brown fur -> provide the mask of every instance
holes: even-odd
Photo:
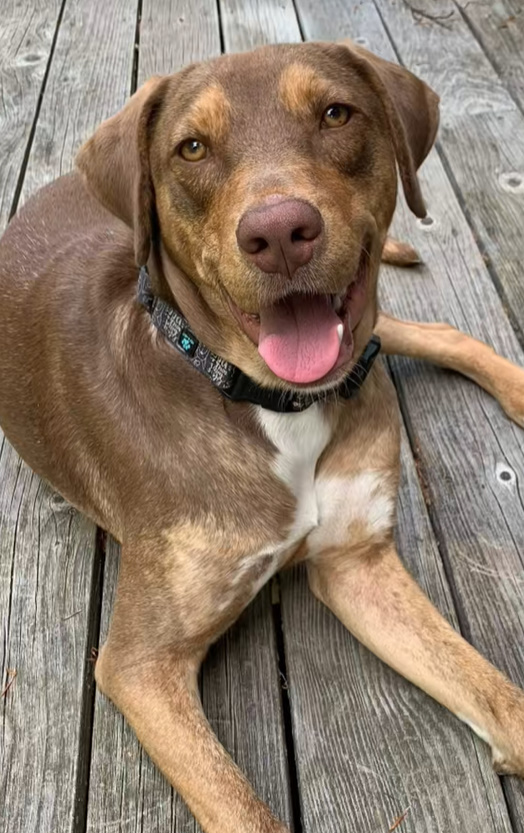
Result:
[[[395,206],[397,164],[408,202],[418,215],[425,211],[415,172],[432,145],[438,121],[436,94],[411,74],[351,45],[309,44],[264,48],[248,54],[223,57],[144,84],[121,112],[104,123],[78,153],[78,173],[59,179],[28,202],[0,242],[0,424],[26,461],[79,508],[122,542],[122,560],[112,626],[96,667],[97,684],[121,708],[149,752],[209,833],[266,833],[285,829],[258,799],[211,732],[198,701],[196,673],[209,645],[230,625],[270,573],[297,560],[308,560],[312,590],[370,647],[400,671],[488,734],[499,765],[524,774],[524,708],[521,694],[445,624],[400,565],[393,549],[394,503],[399,471],[399,420],[394,390],[378,364],[355,400],[329,403],[288,418],[287,429],[302,425],[313,443],[326,434],[317,459],[297,461],[301,486],[307,480],[299,465],[310,465],[313,494],[327,501],[320,519],[301,514],[301,492],[284,473],[294,450],[277,452],[280,427],[248,405],[228,402],[160,336],[136,300],[137,264],[148,263],[156,292],[180,308],[201,341],[263,384],[290,388],[270,371],[234,315],[235,305],[250,314],[291,292],[341,293],[354,276],[363,248],[368,252],[365,314],[353,334],[358,356],[377,324],[388,351],[428,358],[467,373],[494,394],[514,419],[523,419],[522,371],[451,328],[403,323],[377,314],[376,283],[380,259]],[[321,212],[324,232],[313,259],[296,271],[291,288],[285,275],[265,275],[243,256],[234,236],[242,214],[273,193],[306,200]],[[345,102],[353,113],[346,129],[319,131],[319,121],[326,106]],[[204,161],[190,164],[178,155],[179,144],[195,137],[211,149]],[[319,386],[332,387],[351,369],[353,358]],[[331,508],[328,498],[343,489],[356,499]],[[367,489],[370,507],[356,510],[361,489]]]
[[[330,90],[330,85],[324,79],[320,78],[314,68],[298,63],[293,63],[284,69],[279,79],[279,95],[283,105],[292,114],[299,118],[318,110],[319,102],[326,100]]]
[[[195,132],[198,136],[202,134],[217,142],[225,141],[229,130],[231,115],[231,106],[228,98],[222,86],[214,83],[204,89],[191,107],[188,114],[188,134]],[[176,146],[176,135],[172,144]]]

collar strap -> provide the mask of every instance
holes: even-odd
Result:
[[[233,401],[246,401],[276,412],[301,412],[317,401],[323,401],[332,396],[349,399],[357,393],[367,377],[380,350],[381,343],[378,335],[373,335],[353,369],[337,388],[312,394],[303,394],[299,392],[265,388],[257,384],[237,367],[216,355],[199,341],[191,330],[186,319],[165,301],[153,294],[149,273],[146,266],[141,266],[138,283],[138,300],[148,311],[155,326],[165,337],[170,344],[178,350],[193,367],[209,379],[222,395]]]

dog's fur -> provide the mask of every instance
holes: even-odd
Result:
[[[355,400],[319,403],[300,414],[277,414],[249,405],[228,402],[164,340],[136,299],[137,265],[147,261],[156,293],[181,309],[200,340],[265,386],[291,387],[271,372],[242,326],[238,311],[251,316],[291,292],[344,293],[366,249],[366,306],[353,334],[357,358],[375,329],[381,334],[385,351],[423,357],[464,372],[496,396],[513,420],[524,421],[524,373],[486,347],[446,325],[405,323],[376,313],[376,281],[381,256],[403,264],[417,259],[410,247],[385,239],[395,207],[398,169],[408,204],[419,217],[425,214],[416,172],[432,145],[438,125],[438,97],[413,75],[353,45],[307,44],[264,48],[248,54],[222,57],[146,83],[119,114],[104,123],[78,154],[79,172],[62,178],[38,193],[12,222],[0,245],[0,422],[8,438],[32,468],[122,543],[121,573],[111,629],[96,666],[97,684],[122,710],[146,748],[209,833],[284,830],[257,797],[209,729],[198,701],[197,671],[209,645],[224,631],[273,572],[300,559],[307,562],[311,589],[371,650],[474,727],[492,745],[495,763],[503,771],[524,775],[524,695],[474,651],[437,613],[401,565],[392,543],[399,472],[399,416],[392,384],[378,363]],[[236,234],[242,215],[275,193],[307,202],[322,213],[323,241],[311,261],[290,275],[264,274],[238,247]],[[335,130],[317,129],[325,107],[341,100],[351,107],[350,123]],[[196,136],[213,150],[203,162],[187,162],[176,152],[183,141]],[[334,387],[352,366],[352,358],[315,387]]]

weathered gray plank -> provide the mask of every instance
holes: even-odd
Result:
[[[217,735],[254,786],[257,793],[269,806],[278,818],[291,823],[291,805],[281,699],[281,690],[270,591],[270,587],[266,586],[235,625],[211,651],[204,666],[202,683],[204,709]]]
[[[0,161],[0,232],[4,229],[11,210],[24,157],[36,112],[39,97],[60,13],[61,0],[36,0],[32,2],[20,2],[16,0],[5,0],[2,4],[2,21],[0,27]]]
[[[202,670],[202,699],[205,712],[220,740],[276,815],[289,822],[291,818],[288,778],[275,639],[269,590],[267,588],[248,609],[235,626],[210,652]],[[104,697],[96,695],[88,826],[90,833],[109,829],[123,833],[164,833],[177,830],[200,830],[183,804],[140,747],[134,735],[121,716]],[[156,73],[174,71],[188,61],[214,56],[220,52],[218,20],[214,0],[199,3],[195,12],[195,4],[159,2],[144,2],[140,31],[139,82]],[[102,631],[106,632],[117,572],[117,547],[110,543],[104,585]]]
[[[522,431],[510,423],[493,400],[464,379],[402,360],[393,360],[392,366],[422,471],[431,496],[432,511],[444,556],[452,572],[455,597],[460,607],[462,630],[481,652],[519,684],[524,686],[524,598],[523,594],[524,508],[519,488],[524,472]],[[431,205],[435,220],[429,231],[414,227],[406,212],[399,213],[394,233],[410,237],[428,265],[406,281],[390,268],[381,276],[383,304],[394,313],[419,319],[446,320],[492,343],[499,350],[524,366],[522,351],[518,348],[493,287],[436,155],[427,162],[423,177],[426,192],[433,195]],[[524,785],[512,778],[508,783],[520,833],[524,817]]]
[[[465,0],[455,0],[455,2],[513,97],[524,111],[524,63],[523,59],[524,47],[524,8],[519,0],[479,0],[472,2]]]
[[[93,732],[87,828],[88,833],[110,830],[115,833],[129,833],[133,831],[163,833],[169,830],[196,828],[189,813],[142,749],[134,733],[120,712],[97,691]],[[107,547],[103,586],[103,601],[100,634],[100,645],[106,639],[116,588],[120,550],[119,546],[109,537]]]
[[[220,54],[220,39],[217,4],[212,0],[196,0],[192,2],[181,0],[171,3],[166,0],[144,0],[142,10],[142,20],[140,28],[139,71],[139,84],[154,74],[168,74],[176,71],[189,63],[214,57]]]
[[[218,737],[247,776],[257,791],[278,817],[290,822],[291,814],[288,777],[275,638],[269,592],[267,588],[248,609],[236,625],[211,651],[204,665],[202,675],[202,699],[205,712]],[[156,72],[175,69],[188,61],[212,57],[220,53],[220,44],[216,3],[209,0],[200,4],[197,15],[193,3],[179,4],[178,9],[185,25],[178,33],[176,41],[171,41],[170,57],[164,53],[157,55],[157,37],[167,27],[166,16],[170,14],[170,3],[154,3],[154,19],[146,30],[144,12],[142,23],[142,43],[152,43],[152,48],[140,53],[139,77],[143,79]],[[185,816],[177,809],[175,819],[180,827]],[[226,50],[232,50],[226,41]]]
[[[258,792],[277,816],[290,821],[290,813],[280,706],[280,693],[269,587],[265,588],[236,624],[211,651],[204,665],[202,676],[202,697],[205,711],[216,733]],[[113,705],[97,693],[95,713],[88,824],[88,833],[109,829],[118,833],[165,833],[173,831],[200,829],[180,798],[171,788],[140,746],[134,733]],[[101,644],[107,632],[118,572],[119,548],[110,538],[105,568],[101,634]]]
[[[250,0],[249,4],[242,0],[223,0],[220,4],[222,25],[224,33],[224,39],[227,51],[246,51],[265,44],[280,42],[296,42],[302,40],[294,6],[293,0],[280,0],[276,2],[268,2],[264,0]]]
[[[524,240],[522,234],[522,216],[524,208],[524,143],[517,138],[524,134],[524,115],[518,108],[459,12],[450,0],[426,0],[409,4],[403,0],[375,0],[384,19],[402,62],[426,79],[441,95],[442,120],[439,140],[442,153],[457,185],[474,231],[485,249],[515,320],[524,334],[524,284],[522,280],[522,263],[524,255]],[[410,4],[435,16],[453,15],[441,23],[426,20],[418,23],[410,10]]]
[[[453,576],[453,590],[461,612],[461,623],[466,636],[517,683],[524,685],[524,653],[522,645],[524,606],[521,592],[524,536],[523,507],[518,484],[524,473],[521,430],[510,424],[494,402],[464,379],[407,361],[395,360],[392,365],[432,504],[432,513],[448,568]],[[419,270],[403,273],[390,268],[382,271],[381,284],[384,307],[399,315],[420,320],[446,320],[491,343],[498,350],[523,365],[523,357],[437,154],[433,152],[423,169],[422,182],[434,223],[428,227],[413,221],[402,203],[393,231],[416,245],[427,265]],[[333,37],[341,31],[364,39],[371,49],[391,60],[394,52],[372,4],[353,5],[350,12],[337,9],[336,31],[326,16],[320,17],[310,0],[299,0],[303,23],[307,36]],[[524,788],[516,779],[505,780],[516,830],[522,833],[524,814]],[[398,50],[412,50],[411,39],[431,38],[430,26],[418,26],[416,37],[406,19],[404,30],[398,25]],[[465,135],[463,153],[468,154],[468,139]],[[509,472],[509,481],[499,477],[503,471]],[[439,13],[437,3],[430,13]]]
[[[357,645],[309,595],[302,577],[295,586],[294,578],[284,577],[282,594],[287,658],[304,828],[385,830],[408,804],[412,806],[412,820],[404,822],[405,829],[460,831],[466,821],[469,829],[477,824],[486,830],[510,830],[506,808],[496,776],[492,773],[486,749],[475,754],[476,741],[452,717],[443,717],[442,709],[396,676]],[[412,460],[404,453],[410,476],[403,495],[401,540],[403,549],[435,601],[449,614],[452,608],[440,561],[414,477]],[[349,33],[358,38],[359,30],[343,31],[337,11],[339,6],[349,18],[353,16],[354,7],[311,3],[296,5],[308,38],[336,38]],[[228,24],[224,34],[231,49],[242,49],[245,44],[256,45],[256,33],[247,35],[244,8]],[[339,741],[340,733],[351,736],[341,750]],[[283,27],[282,36],[274,40],[288,40],[287,27]],[[271,9],[277,20],[282,16],[275,4]],[[460,796],[456,789],[457,778],[462,784]],[[386,696],[388,700],[387,710],[380,701]],[[432,730],[422,737],[429,722]],[[329,692],[323,681],[329,679]]]
[[[326,608],[313,599],[303,572],[283,576],[282,597],[285,642],[304,831],[356,830],[360,833],[386,833],[406,808],[410,808],[400,829],[406,833],[458,833],[463,830],[508,831],[512,830],[498,778],[492,773],[488,751],[459,721],[449,716],[445,710],[374,657],[353,638]],[[427,517],[410,452],[403,441],[403,479],[400,496],[398,541],[403,558],[434,602],[456,627],[456,619],[438,551]]]
[[[92,685],[88,657],[96,625],[90,612],[96,590],[91,577],[97,566],[95,554],[95,526],[69,508],[24,467],[6,443],[0,481],[3,485],[0,512],[6,531],[1,557],[2,582],[0,590],[5,626],[3,668],[17,667],[19,674],[5,701],[6,740],[2,773],[3,784],[0,828],[25,832],[52,833],[73,830],[84,816],[90,712],[82,705]],[[22,190],[22,200],[28,197],[35,189],[72,167],[74,152],[102,118],[118,109],[126,98],[131,78],[137,5],[121,0],[112,4],[74,0],[65,8]]]
[[[132,75],[137,8],[137,0],[114,0],[109,4],[104,0],[70,0],[64,13],[35,133],[31,155],[28,163],[21,196],[22,201],[41,186],[72,169],[74,156],[81,143],[89,137],[101,121],[120,109],[129,95]]]
[[[82,735],[83,699],[86,695],[86,663],[89,641],[89,608],[94,568],[95,528],[67,504],[25,466],[7,442],[0,440],[0,609],[2,620],[2,640],[0,646],[1,690],[14,670],[18,673],[11,687],[0,701],[0,830],[15,833],[73,833],[76,812],[75,799],[77,784],[83,773],[78,759],[79,745],[86,740]]]

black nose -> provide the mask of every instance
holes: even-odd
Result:
[[[313,206],[305,201],[294,199],[284,199],[279,202],[268,203],[249,210],[242,216],[237,229],[237,239],[239,247],[249,259],[263,271],[267,273],[280,273],[291,277],[297,269],[310,261],[322,238],[322,219],[319,211]]]

